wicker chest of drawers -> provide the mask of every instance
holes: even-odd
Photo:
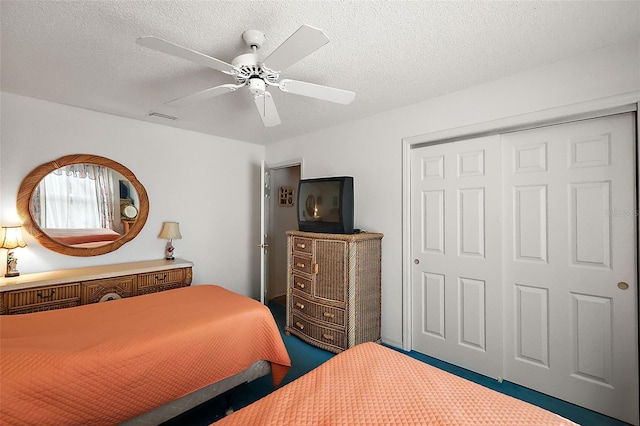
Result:
[[[0,278],[0,314],[21,314],[56,309],[60,309],[92,303],[102,302],[127,297],[131,297],[190,285],[192,278],[192,262],[177,259],[173,261],[160,260],[135,262],[21,275],[17,277],[7,278]]]
[[[287,316],[286,332],[292,334],[313,345],[336,353],[363,342],[380,340],[381,311],[381,242],[383,235],[378,233],[345,234],[329,234],[288,231],[288,267]]]

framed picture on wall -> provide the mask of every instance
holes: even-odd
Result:
[[[294,188],[290,187],[279,187],[279,206],[290,207],[294,206]]]

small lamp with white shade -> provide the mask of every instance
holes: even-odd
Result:
[[[168,239],[167,244],[165,250],[165,260],[174,260],[173,251],[174,253],[174,248],[172,244],[172,239],[181,239],[182,237],[180,233],[179,226],[179,222],[164,222],[160,233],[158,237],[164,239]]]
[[[1,228],[0,239],[0,247],[7,249],[7,255],[6,272],[5,277],[13,277],[21,275],[17,269],[17,257],[15,256],[14,249],[19,247],[21,248],[26,246],[21,233],[21,226],[17,225],[18,226],[4,226]]]

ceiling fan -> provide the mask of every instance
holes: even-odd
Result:
[[[252,52],[237,56],[231,64],[153,36],[139,37],[136,42],[142,46],[188,60],[207,67],[220,71],[233,77],[236,84],[225,84],[200,91],[165,103],[170,106],[181,106],[194,102],[211,98],[235,91],[246,86],[253,95],[258,110],[265,127],[278,126],[281,122],[271,94],[266,90],[270,87],[278,88],[282,91],[346,105],[353,101],[355,96],[354,92],[306,82],[288,79],[279,80],[281,72],[326,44],[329,40],[321,30],[304,24],[269,55],[265,59],[257,53],[267,37],[258,30],[247,30],[241,36]]]

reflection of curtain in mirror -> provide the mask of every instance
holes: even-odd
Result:
[[[99,166],[94,166],[96,169],[96,193],[99,206],[99,209],[101,228],[106,228],[113,229],[116,204],[115,195],[115,187],[111,169]]]
[[[41,181],[32,200],[37,204],[32,206],[32,213],[41,228],[112,228],[115,207],[114,188],[111,170],[105,167],[86,164],[79,164],[65,167],[52,172]]]

